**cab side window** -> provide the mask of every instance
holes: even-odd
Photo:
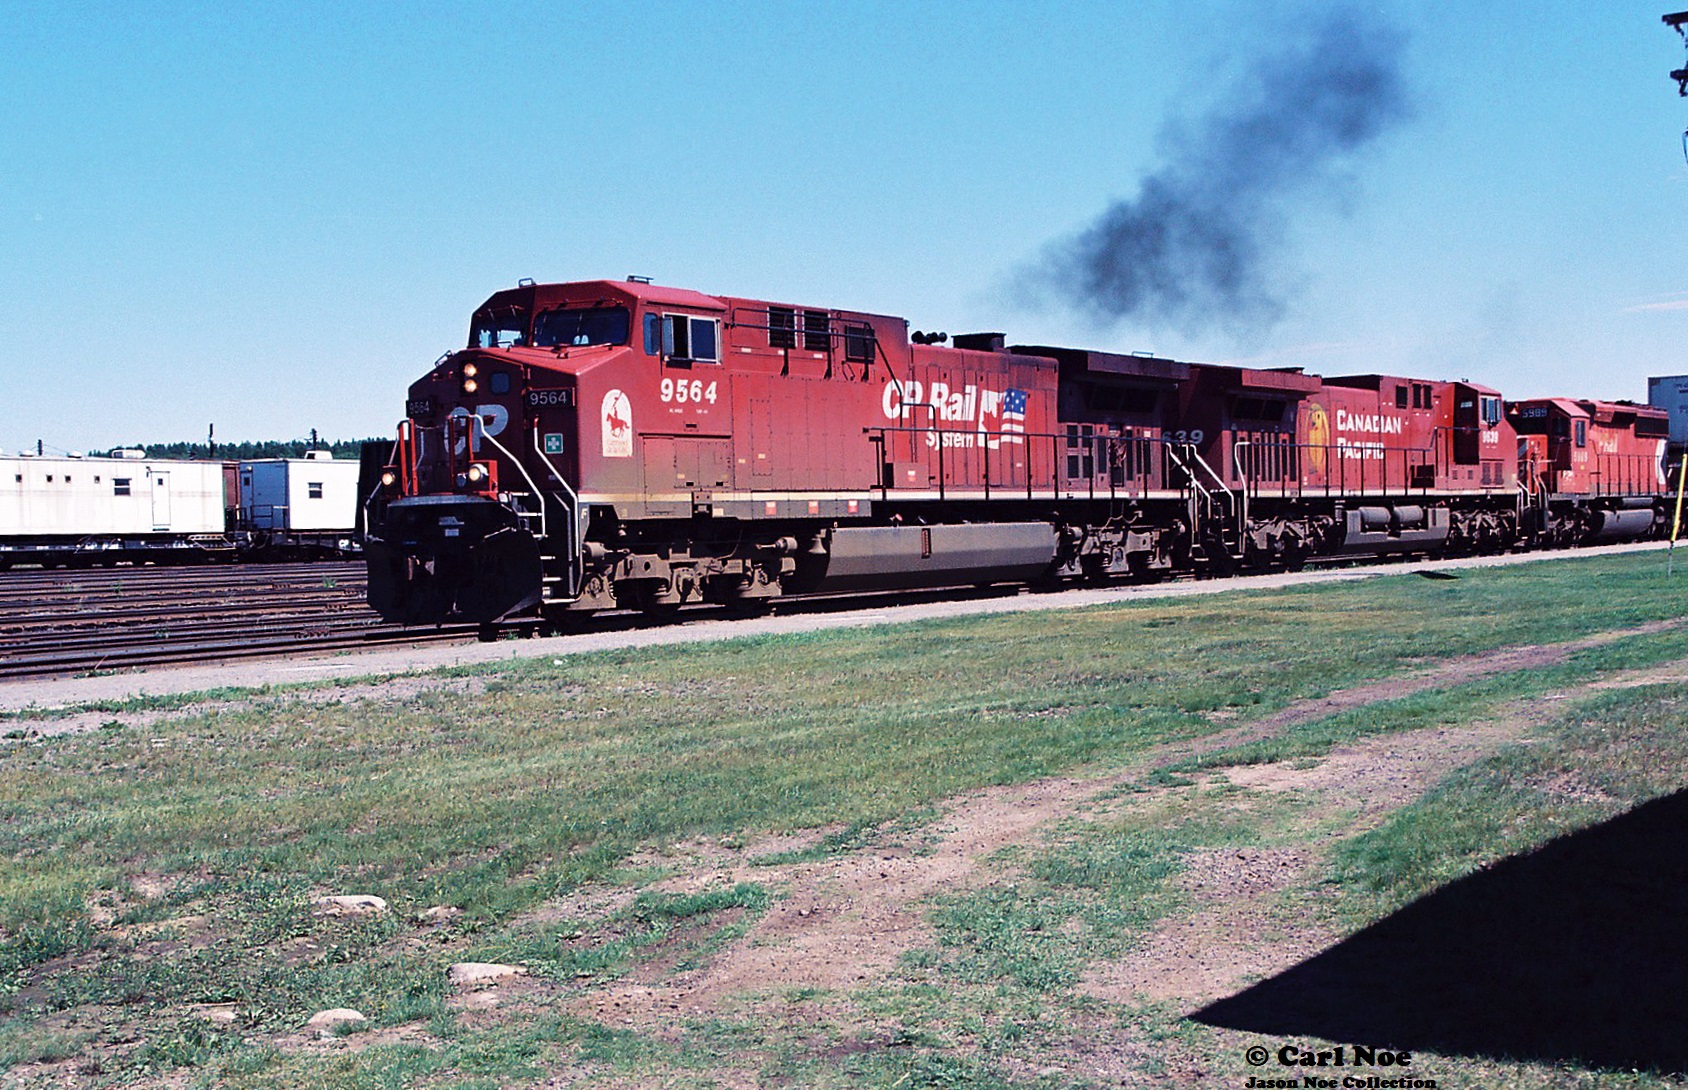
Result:
[[[719,364],[718,325],[715,319],[670,314],[662,316],[662,352],[671,365],[685,367],[694,363]]]

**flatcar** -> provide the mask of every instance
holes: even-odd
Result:
[[[185,563],[350,556],[357,552],[354,524],[358,508],[358,464],[315,452],[317,457],[239,461],[152,459],[139,450],[125,450],[114,456],[0,456],[0,570],[19,565],[80,567],[121,563]]]
[[[1535,440],[1523,402],[1509,412],[1499,392],[1479,384],[1376,375],[1324,378],[1295,368],[1253,369],[1051,346],[1010,346],[1002,334],[927,335],[888,315],[604,280],[519,286],[495,293],[472,314],[467,347],[445,356],[411,388],[390,456],[365,485],[370,604],[389,619],[415,624],[579,615],[628,605],[658,614],[697,600],[754,612],[784,593],[1098,578],[1299,566],[1316,558],[1486,551],[1657,533],[1664,508],[1658,474],[1578,475],[1560,445]],[[1627,456],[1649,447],[1663,414],[1642,406],[1586,404],[1589,425]]]

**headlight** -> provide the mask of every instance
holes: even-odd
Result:
[[[383,471],[380,479],[383,486],[391,487],[397,483],[397,474],[391,470]]]
[[[465,378],[460,386],[465,394],[472,394],[476,392],[478,388],[478,384],[476,380],[472,378]]]
[[[487,476],[487,472],[484,466],[477,464],[470,466],[467,472],[467,478],[470,483],[478,483],[484,480]]]
[[[472,378],[478,374],[478,368],[475,363],[471,362],[465,364],[462,369],[462,374],[464,378]]]

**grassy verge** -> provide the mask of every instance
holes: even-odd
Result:
[[[1175,1076],[1180,1062],[1224,1071],[1224,1038],[1152,1003],[1100,1004],[1077,988],[1089,967],[1129,951],[1156,922],[1189,909],[1178,878],[1191,854],[1228,847],[1275,847],[1330,833],[1306,798],[1256,799],[1205,781],[1167,789],[1011,862],[1016,882],[947,897],[933,907],[934,944],[910,956],[903,978],[850,997],[794,996],[793,1008],[818,1011],[801,1032],[749,1020],[681,1019],[679,1032],[655,1036],[540,1009],[497,1021],[452,1007],[443,971],[451,960],[513,960],[560,987],[682,969],[739,939],[777,894],[746,884],[688,899],[650,892],[606,914],[545,918],[538,910],[588,883],[643,881],[622,869],[633,852],[697,838],[738,843],[770,831],[841,830],[779,863],[857,850],[885,826],[904,831],[958,791],[1134,762],[1150,747],[1235,726],[1339,688],[1489,649],[1575,639],[1678,618],[1684,595],[1652,556],[1474,571],[1453,582],[1396,577],[1353,584],[635,652],[493,666],[479,695],[428,692],[384,703],[228,699],[213,712],[79,735],[8,738],[0,763],[0,1064],[102,1084],[163,1077],[250,1086],[502,1085],[565,1069],[587,1080],[708,1085],[726,1059],[801,1085],[1083,1085],[1067,1064],[1025,1061],[1098,1026],[1146,1044],[1137,1071]],[[1318,918],[1356,926],[1483,862],[1673,788],[1680,708],[1645,692],[1609,696],[1594,719],[1566,719],[1559,741],[1475,769],[1381,829],[1342,840],[1318,899]],[[1306,723],[1220,759],[1236,763],[1307,757],[1376,732],[1479,720],[1500,704],[1683,656],[1685,635],[1671,629],[1587,649],[1546,670],[1504,674]],[[342,1005],[370,1016],[357,1051],[324,1056],[286,1041],[313,1011]],[[378,893],[394,910],[366,920],[313,914],[317,894]],[[1623,720],[1651,739],[1624,761],[1574,724]],[[1604,787],[1567,798],[1541,787],[1571,774]],[[233,1026],[194,1016],[196,1004],[236,1004]],[[418,927],[419,915],[437,905],[462,910],[449,925]],[[571,935],[608,936],[585,949]]]

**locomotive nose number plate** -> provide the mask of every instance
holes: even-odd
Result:
[[[566,388],[557,389],[536,389],[526,391],[524,397],[526,405],[531,408],[554,407],[565,407],[573,404],[573,390]]]

